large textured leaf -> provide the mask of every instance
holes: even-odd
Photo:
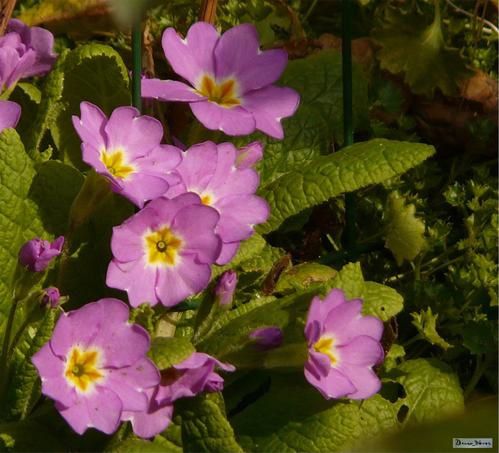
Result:
[[[42,0],[32,7],[24,10],[19,18],[29,25],[35,25],[43,23],[66,21],[71,19],[86,12],[89,13],[95,10],[106,6],[106,0]]]
[[[362,402],[338,401],[327,401],[300,376],[285,376],[273,375],[270,391],[231,420],[241,445],[248,452],[302,452],[319,453],[339,451],[348,451],[349,447],[365,438],[370,438],[382,432],[388,432],[397,428],[396,408],[378,395]]]
[[[406,361],[396,369],[402,374],[396,379],[405,389],[406,397],[397,403],[407,407],[406,423],[423,422],[429,422],[463,411],[464,407],[462,390],[457,376],[447,364],[434,359],[417,359]]]
[[[379,183],[401,174],[418,165],[434,153],[434,148],[428,145],[415,143],[377,139],[355,144],[330,155],[317,157],[311,163],[304,165],[298,170],[287,173],[264,187],[259,193],[269,202],[271,209],[271,215],[268,221],[258,228],[260,233],[267,233],[276,229],[289,217],[313,206],[318,205],[329,199],[344,193],[351,192],[371,184]]]
[[[60,107],[56,120],[51,125],[51,132],[59,152],[64,160],[69,160],[77,166],[82,166],[80,147],[81,142],[72,125],[71,116],[80,114],[80,102],[86,101],[96,104],[108,115],[115,107],[130,104],[130,95],[128,87],[129,80],[128,71],[120,56],[115,50],[108,46],[97,44],[88,44],[75,49],[68,55],[62,68],[64,75],[63,90],[61,96],[63,102]]]
[[[176,364],[181,362],[190,356],[195,350],[190,341],[185,338],[169,337],[158,337],[153,340],[151,347],[150,354],[153,360],[159,369],[166,369],[171,367]]]
[[[337,51],[325,51],[302,59],[291,61],[281,79],[280,84],[294,88],[300,95],[300,106],[294,117],[284,120],[285,138],[281,141],[259,137],[266,144],[264,159],[260,165],[262,181],[267,183],[286,172],[299,168],[321,154],[329,154],[333,143],[343,143],[342,77],[341,56]],[[364,127],[367,122],[367,81],[360,68],[354,65],[353,80],[353,108],[355,129]]]
[[[427,24],[424,16],[413,13],[402,13],[399,8],[387,8],[383,26],[374,33],[375,39],[381,44],[382,48],[378,54],[382,68],[396,74],[403,73],[405,80],[415,93],[431,96],[437,87],[446,95],[455,94],[458,86],[458,82],[470,73],[466,68],[464,59],[460,55],[458,49],[447,48],[444,40],[439,6],[439,2],[435,2],[436,8],[434,19],[431,24]]]
[[[25,239],[26,227],[28,223],[26,216],[27,206],[25,201],[29,190],[34,172],[32,161],[28,156],[18,135],[13,129],[3,130],[0,136],[0,265],[1,269],[0,278],[0,332],[12,300],[12,281],[17,264],[17,257],[19,250]]]
[[[223,452],[238,453],[243,451],[236,441],[232,427],[226,417],[223,397],[219,394],[216,393],[212,394],[207,394],[196,397],[183,400],[179,405],[178,413],[182,420],[182,439],[184,451],[199,452]]]

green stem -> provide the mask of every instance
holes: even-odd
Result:
[[[141,111],[142,107],[141,92],[142,66],[142,22],[140,14],[132,25],[132,57],[133,61],[132,82],[132,103],[134,107]]]
[[[310,6],[305,14],[303,18],[303,22],[306,22],[312,13],[316,6],[318,2],[318,0],[313,0]]]
[[[488,362],[484,360],[483,353],[477,356],[474,372],[469,382],[464,391],[464,399],[467,400],[475,388],[486,369]]]
[[[16,312],[19,300],[15,298],[11,306],[5,330],[3,341],[1,354],[0,359],[0,400],[1,402],[4,393],[7,382],[7,371],[8,369],[7,364],[9,347],[10,343],[10,339],[12,332]]]
[[[353,105],[352,82],[352,51],[351,47],[352,37],[352,19],[354,2],[351,0],[342,0],[342,72],[343,94],[343,114],[344,146],[349,146],[353,144]],[[345,197],[345,230],[343,240],[345,247],[351,250],[355,249],[356,243],[356,233],[355,228],[357,208],[355,194],[351,193],[347,193]]]

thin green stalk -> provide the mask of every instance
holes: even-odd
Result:
[[[11,334],[13,329],[15,316],[19,300],[15,298],[10,309],[8,319],[6,324],[1,353],[0,360],[0,401],[2,399],[5,389],[7,382],[7,371],[8,369],[7,364],[10,341]]]
[[[140,111],[142,110],[141,90],[142,68],[142,17],[139,15],[132,25],[132,57],[133,61],[132,80],[132,105]]]
[[[475,388],[486,369],[488,362],[484,358],[483,354],[477,355],[477,357],[473,374],[469,382],[464,391],[464,399],[467,400]]]
[[[353,105],[352,82],[352,51],[351,47],[352,37],[352,19],[354,2],[351,0],[342,0],[342,72],[343,94],[343,114],[344,146],[348,146],[353,144]],[[345,197],[345,229],[343,241],[345,247],[351,250],[355,249],[356,243],[356,235],[355,226],[357,209],[355,195],[349,192]]]

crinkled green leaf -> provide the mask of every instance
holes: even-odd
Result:
[[[157,337],[152,342],[150,351],[150,355],[152,359],[156,364],[159,369],[166,369],[171,367],[176,364],[181,362],[190,356],[196,350],[188,339],[180,337]]]
[[[235,439],[234,432],[225,414],[225,406],[221,394],[214,393],[200,395],[194,398],[185,399],[178,403],[178,412],[182,421],[182,439],[184,451],[201,452],[223,452],[238,453],[243,451]]]
[[[12,368],[8,387],[8,391],[5,410],[9,418],[16,419],[22,419],[26,418],[37,401],[41,394],[41,390],[38,372],[31,362],[31,357],[51,338],[57,316],[57,310],[47,309],[44,317],[39,323],[29,326],[27,329],[14,353]]]
[[[27,208],[26,200],[34,173],[33,163],[26,153],[23,145],[17,133],[11,129],[6,129],[0,135],[0,265],[1,269],[0,282],[0,331],[12,302],[12,291],[13,279],[17,263],[18,251],[26,239],[26,228],[31,220],[26,218]]]
[[[53,452],[66,450],[56,433],[50,432],[44,424],[37,420],[25,420],[25,421],[2,424],[0,424],[0,451],[29,452]]]
[[[382,432],[388,432],[397,428],[396,408],[388,401],[377,395],[361,403],[352,401],[327,401],[311,386],[305,380],[303,376],[285,376],[273,375],[271,388],[267,393],[232,419],[233,426],[244,450],[248,452],[304,452],[317,453],[345,451],[362,439],[370,438]]]
[[[271,215],[268,221],[256,229],[261,233],[267,233],[276,229],[289,217],[344,193],[351,192],[371,184],[379,183],[401,174],[418,165],[434,153],[434,147],[424,144],[376,139],[365,142],[355,144],[330,155],[317,157],[311,162],[302,166],[299,170],[292,171],[280,177],[260,190],[260,194],[268,201],[271,209]]]
[[[101,7],[105,4],[103,0],[43,0],[30,8],[24,9],[20,17],[22,21],[29,25],[36,25],[42,23],[55,21],[53,22],[68,20],[77,15],[96,7]]]
[[[425,225],[423,221],[415,216],[415,206],[411,204],[407,206],[404,198],[395,193],[389,195],[386,211],[386,224],[385,245],[393,254],[398,264],[401,265],[404,260],[412,261],[421,251],[425,244]]]
[[[15,89],[8,99],[19,104],[22,110],[22,115],[16,129],[23,138],[29,135],[34,125],[39,105],[41,101],[41,92],[39,88],[32,84],[22,82],[17,84]]]
[[[411,313],[412,319],[413,317],[412,323],[416,328],[421,336],[432,344],[437,345],[446,350],[452,346],[440,336],[436,329],[438,314],[433,314],[431,308],[429,306],[426,310],[422,310],[418,313]]]
[[[456,93],[459,81],[470,74],[458,49],[448,48],[445,44],[438,1],[433,22],[428,25],[424,16],[413,13],[403,13],[399,8],[387,8],[382,27],[375,31],[374,37],[382,47],[378,54],[381,67],[395,74],[403,73],[405,81],[416,94],[421,94],[432,96],[435,88],[439,88],[445,95],[452,95]]]
[[[435,359],[417,359],[404,362],[396,369],[402,375],[395,379],[405,388],[406,397],[398,401],[400,405],[406,406],[408,411],[404,422],[430,422],[446,416],[461,412],[464,408],[463,395],[457,376],[448,365]]]
[[[80,116],[80,102],[85,101],[98,105],[108,116],[116,107],[130,104],[129,79],[128,71],[120,55],[111,47],[104,45],[94,43],[81,46],[70,52],[65,59],[64,64],[53,72],[62,72],[62,91],[60,95],[60,102],[56,108],[56,115],[49,125],[54,141],[63,161],[71,161],[75,166],[82,166],[80,146],[81,142],[72,125],[72,115]]]
[[[294,170],[299,170],[302,166],[320,155],[329,153],[333,143],[343,143],[342,77],[341,56],[337,51],[324,51],[317,54],[290,62],[280,81],[281,85],[293,88],[300,94],[300,105],[298,111],[290,118],[284,120],[285,136],[283,141],[257,137],[265,143],[264,158],[259,167],[263,184],[268,183],[284,173]],[[367,125],[367,81],[358,65],[353,66],[353,119],[355,130]]]

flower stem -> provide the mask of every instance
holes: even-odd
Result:
[[[19,301],[18,298],[14,299],[10,309],[8,318],[5,329],[0,358],[0,402],[2,399],[5,391],[5,387],[7,383],[8,369],[7,364],[10,341],[11,334],[13,329],[15,316]]]
[[[488,361],[484,359],[483,353],[477,356],[476,361],[475,368],[472,376],[469,382],[464,391],[464,399],[467,400],[475,388],[486,369],[488,365]]]
[[[342,73],[343,95],[343,112],[344,146],[349,146],[353,144],[353,110],[352,103],[352,52],[351,48],[352,34],[352,19],[354,2],[351,0],[342,0]],[[353,250],[356,244],[356,235],[355,228],[357,208],[355,194],[351,193],[347,193],[345,197],[345,231],[343,235],[343,242],[346,249]]]
[[[142,66],[142,18],[139,14],[132,26],[132,57],[133,61],[132,82],[132,103],[134,107],[141,111],[142,107],[141,92]]]

